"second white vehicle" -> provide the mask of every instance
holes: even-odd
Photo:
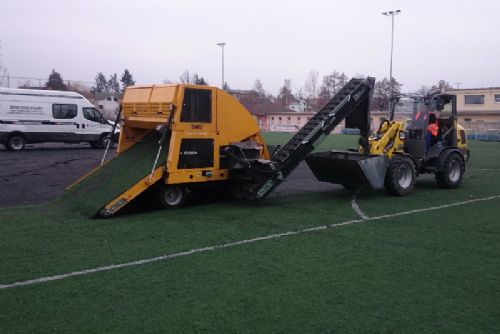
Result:
[[[86,98],[78,93],[62,91],[20,89],[0,88],[0,143],[10,150],[22,150],[26,143],[55,142],[77,143],[82,142],[88,142],[94,147],[102,148],[106,146],[112,130],[112,126]]]

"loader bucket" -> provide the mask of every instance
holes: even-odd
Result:
[[[388,164],[388,158],[383,155],[376,155],[364,154],[352,151],[328,151],[324,152],[313,153],[306,158],[307,163],[319,181],[340,184],[349,187],[362,187],[376,189],[383,188],[385,175]]]

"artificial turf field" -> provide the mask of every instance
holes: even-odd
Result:
[[[262,202],[234,201],[198,205],[170,211],[154,211],[102,220],[93,220],[50,204],[36,206],[0,209],[0,285],[149,258],[274,234],[355,220],[359,223],[295,234],[196,253],[130,267],[88,274],[44,283],[0,289],[0,333],[31,332],[57,332],[268,333],[343,333],[347,332],[408,333],[500,333],[500,196],[500,163],[500,143],[470,142],[472,155],[462,187],[455,190],[441,190],[429,177],[417,183],[415,194],[407,198],[390,197],[383,192],[362,192],[358,198],[358,205],[368,217],[381,218],[362,221],[351,206],[352,192],[332,187],[333,191],[277,196]],[[320,149],[353,147],[356,138],[347,136],[330,136]],[[268,143],[274,144],[286,141],[286,135],[267,134]]]

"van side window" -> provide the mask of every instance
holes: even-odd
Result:
[[[71,119],[76,117],[77,113],[77,105],[73,104],[54,104],[52,105],[52,109],[53,117],[56,119]]]
[[[101,123],[103,118],[101,114],[94,108],[83,108],[83,114],[85,119],[95,122]]]
[[[210,123],[212,118],[211,104],[212,94],[211,90],[196,89],[186,88],[184,91],[184,96],[181,117],[181,122],[191,122]]]

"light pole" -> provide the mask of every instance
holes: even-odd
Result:
[[[222,83],[221,88],[224,89],[224,82],[225,84],[224,77],[224,47],[226,44],[225,42],[221,42],[216,44],[221,47],[222,53]]]
[[[390,120],[392,120],[393,116],[393,102],[394,104],[393,97],[394,99],[393,92],[393,79],[392,74],[393,52],[394,30],[394,16],[400,14],[401,10],[397,9],[399,10],[394,10],[386,12],[383,12],[382,15],[389,16],[390,16],[392,21],[391,40],[391,44],[390,65],[390,88],[391,92],[390,101],[390,107],[389,105],[390,111]]]

